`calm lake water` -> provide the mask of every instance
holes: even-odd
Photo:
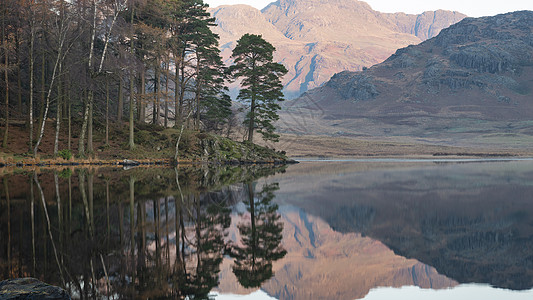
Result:
[[[306,161],[287,167],[219,167],[193,166],[176,168],[92,169],[76,169],[4,172],[0,177],[0,279],[31,276],[66,288],[74,298],[203,299],[530,299],[533,293],[533,160],[484,161],[476,160],[439,161],[401,160],[346,160],[342,161]]]

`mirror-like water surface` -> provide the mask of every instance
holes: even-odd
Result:
[[[418,299],[430,297],[438,299],[469,299],[483,295],[483,299],[529,299],[533,293],[533,161],[378,161],[320,161],[304,162],[287,168],[193,167],[174,169],[131,169],[64,170],[5,174],[0,179],[0,279],[29,276],[64,287],[76,298],[299,299]]]

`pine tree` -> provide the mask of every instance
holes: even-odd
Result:
[[[232,113],[231,108],[231,98],[226,93],[227,89],[224,85],[225,79],[225,67],[222,60],[218,46],[218,35],[214,34],[209,27],[211,19],[205,20],[198,20],[194,35],[192,35],[192,41],[195,46],[194,50],[196,65],[195,87],[196,113],[196,121],[199,130],[200,119],[206,124],[206,129],[211,130],[218,131],[223,124],[227,122]]]
[[[257,130],[262,136],[264,140],[278,141],[279,135],[274,133],[275,128],[273,122],[279,119],[277,112],[280,108],[278,102],[283,101],[282,85],[280,78],[288,72],[284,66],[278,63],[273,62],[273,54],[275,50],[274,46],[263,39],[261,35],[245,34],[239,40],[232,54],[235,64],[229,68],[234,79],[242,79],[241,84],[242,87],[238,95],[238,99],[250,102],[250,109],[244,122],[248,129],[248,141],[253,142],[253,133]]]

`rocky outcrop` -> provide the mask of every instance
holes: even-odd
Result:
[[[344,99],[351,99],[355,101],[362,100],[367,100],[375,98],[379,95],[376,86],[373,82],[372,78],[364,74],[357,74],[348,78],[342,76],[342,72],[341,75],[334,75],[330,81],[328,81],[327,86],[334,89],[337,89]],[[345,82],[347,78],[348,82]]]
[[[5,300],[16,299],[41,300],[47,299],[70,300],[71,298],[66,291],[59,287],[46,284],[34,278],[20,278],[18,279],[13,279],[5,280],[0,282],[0,298]]]
[[[386,14],[375,11],[364,1],[281,0],[272,3],[261,11],[247,5],[220,6],[210,10],[218,25],[214,30],[220,37],[220,45],[225,63],[231,64],[230,54],[238,39],[245,33],[260,34],[276,47],[275,59],[285,65],[289,72],[283,79],[285,97],[294,98],[309,90],[320,86],[328,80],[336,73],[346,70],[357,71],[381,62],[397,49],[412,44],[416,44],[437,34],[442,29],[465,17],[461,13],[445,11],[427,12],[419,15],[395,14]],[[236,97],[238,85],[234,83],[230,88],[232,95]]]
[[[428,11],[418,15],[413,15],[402,13],[384,14],[398,29],[400,32],[412,34],[418,37],[422,40],[426,40],[434,37],[438,35],[442,29],[447,27],[460,21],[466,17],[466,15],[453,11],[438,10],[436,11]]]

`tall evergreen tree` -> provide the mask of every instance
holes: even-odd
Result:
[[[278,102],[283,101],[282,85],[280,78],[288,72],[286,68],[281,64],[273,62],[273,54],[276,48],[271,44],[263,39],[261,35],[245,34],[239,39],[235,48],[232,54],[235,64],[229,69],[234,79],[242,79],[241,84],[242,87],[238,95],[238,99],[250,102],[250,109],[246,116],[244,123],[248,129],[248,141],[253,142],[253,133],[257,130],[262,136],[264,140],[278,141],[279,135],[274,133],[275,128],[273,122],[279,119],[277,112],[280,108]]]
[[[194,89],[196,106],[196,123],[199,129],[200,120],[204,121],[207,129],[216,131],[220,129],[220,125],[224,124],[232,113],[231,108],[231,98],[226,93],[227,89],[224,85],[225,79],[225,67],[222,60],[218,46],[218,36],[211,31],[209,20],[199,21],[192,40],[195,46],[194,51],[195,55],[196,67],[195,85]]]

